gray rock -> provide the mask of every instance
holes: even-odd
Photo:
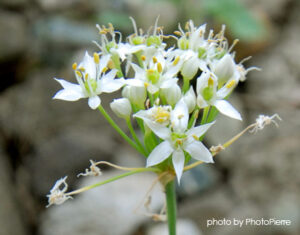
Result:
[[[178,218],[176,227],[177,231],[177,235],[200,235],[202,234],[194,222],[190,220],[186,219],[179,219]],[[146,231],[146,235],[168,235],[168,228],[167,224],[158,224],[151,227]]]
[[[47,11],[56,10],[69,9],[67,8],[75,7],[73,6],[80,2],[80,0],[67,0],[63,1],[55,0],[38,0],[38,4],[40,4],[40,5],[43,9]]]
[[[18,7],[26,5],[28,2],[28,0],[0,0],[0,5],[2,5],[10,7]]]
[[[58,16],[48,18],[44,18],[36,22],[33,26],[34,35],[37,39],[43,43],[51,43],[58,47],[63,45],[68,47],[73,46],[82,46],[91,45],[93,40],[97,40],[98,36],[98,31],[95,25],[82,23],[66,18]]]
[[[0,213],[0,225],[1,229],[0,231],[0,235],[6,235],[10,234],[17,235],[26,235],[26,228],[23,220],[21,216],[21,212],[18,206],[19,203],[18,198],[16,195],[16,190],[13,183],[11,179],[12,175],[12,172],[7,161],[7,157],[0,150],[0,198],[1,202]]]
[[[156,178],[155,174],[142,173],[141,174],[124,178],[120,180],[91,190],[74,197],[74,199],[68,201],[64,204],[60,206],[54,206],[46,210],[42,217],[40,231],[40,235],[65,235],[70,234],[74,235],[78,234],[95,235],[93,234],[104,235],[127,235],[131,234],[143,223],[151,219],[144,215],[143,203],[145,202],[145,196],[147,191]],[[151,208],[155,211],[160,210],[163,204],[164,196],[159,185],[156,185],[152,192],[152,197]],[[95,178],[86,178],[82,180],[80,185],[84,186],[104,180],[120,174],[119,170],[110,173],[106,173],[102,176]],[[141,206],[138,210],[139,204]]]
[[[0,43],[0,61],[7,60],[15,57],[20,55],[21,53],[25,51],[28,45],[28,34],[26,28],[26,23],[24,18],[20,15],[15,13],[7,12],[1,10],[0,15],[0,36],[1,34]]]

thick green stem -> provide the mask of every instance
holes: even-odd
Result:
[[[139,152],[144,155],[145,154],[143,150],[131,139],[125,134],[122,130],[113,120],[105,110],[102,105],[99,105],[98,109],[115,130],[126,140],[129,144]]]
[[[175,185],[175,181],[173,180],[167,184],[165,188],[166,192],[167,211],[168,225],[169,231],[169,235],[176,235],[176,198]]]

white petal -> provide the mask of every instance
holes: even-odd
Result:
[[[145,85],[144,81],[140,80],[142,79],[132,78],[134,79],[127,79],[126,78],[125,83],[130,86],[140,87],[144,87]]]
[[[149,167],[157,164],[160,163],[169,157],[170,155],[174,150],[171,145],[168,141],[164,141],[154,148],[152,152],[150,154],[147,159],[147,167]]]
[[[144,119],[144,121],[149,128],[159,137],[162,139],[168,139],[170,137],[171,133],[170,129],[161,124],[159,124],[148,119]]]
[[[104,77],[100,80],[99,81],[99,92],[111,93],[116,91],[120,89],[125,83],[124,79],[122,78],[118,79],[114,79],[112,80]]]
[[[192,158],[208,163],[212,163],[214,162],[212,156],[210,152],[202,143],[202,142],[196,140],[192,137],[189,137],[185,144],[184,145],[184,150],[190,154]]]
[[[97,96],[93,96],[88,99],[88,105],[91,107],[89,108],[95,109],[100,105],[101,101],[99,97]]]
[[[194,136],[201,137],[215,122],[216,121],[206,124],[195,127],[189,130],[186,134],[189,136],[196,135]]]
[[[81,91],[82,90],[80,86],[80,85],[72,83],[69,82],[62,79],[53,78],[58,82],[59,82],[64,89],[68,89],[77,91]]]
[[[242,120],[240,113],[227,101],[223,100],[217,100],[216,102],[215,100],[214,106],[223,114],[235,119]]]
[[[86,50],[86,52],[82,62],[79,64],[79,68],[82,67],[85,69],[85,74],[89,74],[90,77],[94,79],[96,78],[96,65],[94,61],[93,57],[90,56]]]
[[[180,183],[180,179],[182,175],[184,166],[185,159],[183,151],[180,148],[173,152],[172,159],[173,164],[177,177],[178,183]]]
[[[101,56],[99,66],[99,71],[100,71],[102,72],[105,67],[107,67],[108,62],[111,56],[112,55],[109,54]]]
[[[159,91],[159,88],[154,85],[150,83],[149,82],[147,89],[148,90],[150,94],[154,94]]]
[[[80,93],[76,91],[69,89],[63,89],[59,91],[54,95],[53,99],[57,99],[69,101],[76,101],[80,99],[80,98],[84,98],[84,94],[82,92]]]
[[[176,78],[170,78],[172,79],[167,79],[164,81],[162,83],[160,87],[161,88],[169,88],[177,85],[177,83],[178,79]]]
[[[176,105],[174,109],[171,113],[171,124],[175,132],[183,132],[186,130],[188,123],[189,116],[188,109],[188,108],[185,102],[184,102],[182,98]]]

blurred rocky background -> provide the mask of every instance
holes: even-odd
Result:
[[[300,235],[300,121],[300,13],[299,0],[164,0],[0,0],[0,235],[145,235],[167,234],[163,223],[152,222],[143,205],[147,191],[155,180],[155,176],[151,174],[133,176],[78,196],[59,207],[54,206],[46,210],[46,196],[56,180],[67,175],[71,190],[116,174],[114,170],[104,168],[102,178],[92,178],[76,179],[76,175],[89,166],[89,159],[104,160],[126,166],[144,166],[144,159],[135,153],[112,129],[99,114],[88,107],[86,100],[70,103],[50,99],[60,87],[52,78],[56,76],[73,80],[71,64],[80,59],[86,49],[91,52],[97,49],[91,41],[99,39],[95,25],[111,22],[127,36],[133,30],[128,16],[134,17],[139,27],[146,29],[153,24],[156,17],[160,15],[159,22],[167,33],[176,29],[178,21],[182,23],[191,18],[199,25],[204,22],[217,29],[225,22],[229,39],[240,38],[240,42],[236,48],[239,59],[252,55],[252,59],[245,65],[262,67],[262,72],[252,72],[230,100],[241,112],[245,122],[240,123],[220,116],[217,125],[210,131],[206,142],[208,146],[222,143],[254,121],[259,113],[271,115],[277,112],[283,120],[278,128],[268,127],[262,132],[246,135],[228,149],[217,156],[215,165],[203,165],[184,175],[181,186],[178,190],[179,234],[236,235],[244,234],[249,235]],[[213,218],[218,219],[271,218],[292,220],[291,226],[245,226],[241,228],[230,226],[206,226],[206,221]],[[158,212],[163,205],[162,189],[157,185],[153,190],[152,210]],[[106,106],[113,96],[102,96]]]

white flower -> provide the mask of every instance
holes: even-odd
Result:
[[[240,113],[227,101],[225,99],[230,93],[238,82],[234,79],[228,81],[221,89],[217,90],[218,82],[216,76],[212,73],[207,72],[203,72],[200,77],[197,78],[197,85],[196,89],[197,91],[197,104],[199,108],[203,108],[210,105],[214,106],[223,114],[230,117],[235,119],[242,120]]]
[[[158,164],[162,162],[166,159],[171,155],[174,168],[179,182],[183,171],[185,161],[185,157],[184,152],[187,152],[194,159],[209,163],[213,162],[212,156],[208,149],[200,142],[198,138],[204,134],[214,123],[211,123],[196,127],[187,130],[189,116],[187,107],[183,100],[180,100],[177,104],[174,109],[171,113],[170,122],[171,120],[170,128],[162,125],[153,125],[153,122],[149,125],[149,123],[144,117],[143,119],[152,131],[159,137],[164,140],[164,141],[154,148],[150,154],[147,159],[147,167],[153,166]]]
[[[72,197],[65,194],[68,188],[68,186],[66,182],[67,176],[65,176],[65,177],[58,180],[50,191],[50,193],[51,194],[47,195],[48,199],[48,203],[47,207],[51,206],[53,204],[59,205],[65,202],[66,200],[71,199],[72,199]],[[63,187],[64,188],[60,189],[62,186],[63,184]]]
[[[129,119],[131,114],[132,110],[130,102],[127,98],[120,98],[118,99],[114,99],[113,102],[110,103],[110,106],[113,111],[118,117],[126,119],[126,120]]]
[[[162,53],[158,53],[149,60],[145,60],[143,68],[133,63],[132,62],[132,67],[135,73],[135,77],[132,79],[127,79],[126,82],[129,86],[141,87],[145,87],[149,93],[153,94],[157,92],[162,88],[169,88],[175,86],[177,83],[178,78],[175,78],[181,67],[182,61],[180,61],[179,57],[173,60],[173,56],[168,56],[169,54],[166,55],[167,57]]]
[[[172,107],[168,105],[166,106],[155,106],[147,110],[141,110],[132,116],[134,117],[141,118],[149,128],[154,129],[160,129],[161,127],[165,127],[169,125],[170,125],[171,112],[172,108]]]
[[[102,56],[99,60],[99,55],[95,53],[93,58],[86,52],[83,60],[78,66],[74,63],[73,67],[78,84],[74,84],[66,81],[62,79],[54,79],[59,82],[63,88],[54,95],[53,99],[59,99],[69,101],[76,101],[82,98],[88,98],[88,104],[92,109],[96,109],[100,105],[101,101],[98,95],[102,93],[110,93],[115,91],[121,88],[124,84],[124,79],[114,79],[118,70],[114,69],[107,73],[105,73],[107,70],[107,65],[111,55]]]

